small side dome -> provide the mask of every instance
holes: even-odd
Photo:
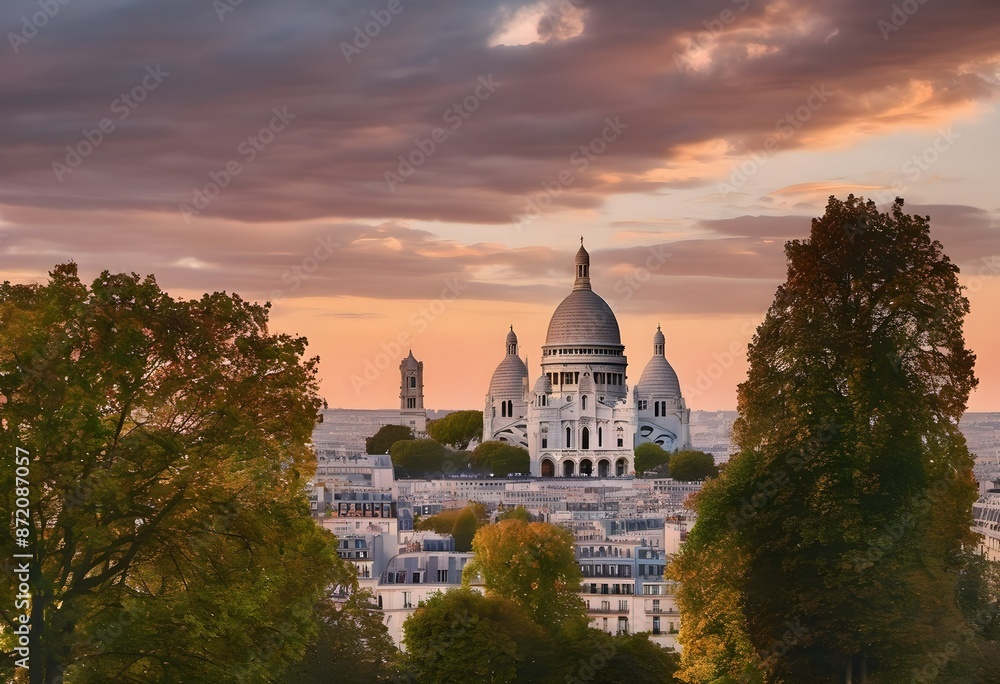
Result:
[[[548,394],[552,393],[553,389],[552,385],[548,377],[548,375],[543,373],[536,382],[533,390],[534,394]]]
[[[593,392],[597,390],[591,373],[588,371],[582,374],[579,385],[579,390],[581,393],[586,392]]]

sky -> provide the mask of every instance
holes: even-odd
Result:
[[[1000,411],[1000,346],[996,341],[1000,291],[1000,5],[993,0],[687,1],[287,0],[5,0],[0,15],[0,274],[13,282],[43,282],[53,265],[74,260],[86,281],[106,270],[152,274],[174,297],[223,290],[272,304],[271,329],[306,336],[321,361],[321,392],[332,408],[398,407],[398,362],[411,349],[424,364],[427,408],[481,408],[511,324],[535,379],[548,318],[572,286],[574,254],[582,236],[591,255],[593,285],[618,315],[633,382],[652,353],[652,337],[659,324],[690,409],[733,409],[746,369],[745,348],[785,275],[784,241],[805,237],[830,196],[865,195],[884,207],[899,194],[909,212],[930,216],[933,236],[960,267],[971,305],[965,332],[981,378],[969,410]]]

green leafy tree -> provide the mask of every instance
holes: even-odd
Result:
[[[472,453],[472,465],[478,471],[492,474],[499,477],[509,475],[513,473],[528,473],[530,469],[530,459],[528,451],[520,447],[513,446],[500,441],[486,441],[479,445]]]
[[[175,300],[161,290],[152,276],[102,273],[89,288],[79,280],[75,263],[56,266],[46,284],[0,286],[0,446],[7,455],[23,448],[29,456],[27,484],[31,523],[28,546],[16,551],[31,553],[31,684],[55,682],[262,682],[300,657],[315,628],[313,606],[340,565],[330,536],[310,520],[304,485],[315,469],[315,455],[308,446],[318,410],[316,359],[304,360],[306,339],[268,333],[267,308],[224,293],[207,294],[197,300]],[[6,582],[0,583],[0,667],[7,682],[15,678],[9,663],[15,590]],[[15,470],[0,468],[0,508],[14,508]],[[5,525],[0,541],[4,559],[15,552],[14,539]]]
[[[927,217],[905,215],[900,199],[884,214],[872,203],[850,196],[844,202],[831,197],[824,217],[814,220],[809,238],[787,243],[788,275],[750,346],[748,378],[739,388],[734,440],[738,452],[718,479],[710,480],[697,498],[698,520],[670,573],[680,581],[684,678],[692,682],[720,681],[726,677],[772,682],[836,682],[864,671],[880,683],[916,682],[931,655],[940,654],[943,642],[970,629],[956,597],[957,584],[971,543],[972,459],[957,425],[974,385],[974,356],[965,348],[961,325],[969,307],[957,280],[958,271],[931,237]]]
[[[366,438],[366,454],[384,454],[389,453],[391,448],[396,442],[404,440],[414,440],[414,435],[412,429],[406,426],[398,425],[384,425],[373,436]]]
[[[674,674],[678,670],[679,660],[676,653],[665,649],[650,641],[647,633],[613,636],[601,630],[586,628],[575,628],[560,634],[556,647],[558,654],[551,682],[600,682],[604,684],[632,684],[636,682],[675,682]]]
[[[366,591],[354,591],[344,603],[337,605],[328,600],[321,600],[315,608],[319,624],[318,637],[309,647],[301,661],[291,667],[283,679],[287,684],[326,684],[332,681],[345,684],[365,684],[371,682],[397,682],[401,654],[393,642],[383,621],[382,613],[371,604],[371,593]]]
[[[496,522],[500,522],[507,519],[519,520],[528,523],[533,522],[533,517],[527,509],[523,505],[519,505],[513,508],[509,508],[500,512],[497,517]]]
[[[505,683],[523,681],[541,681],[536,658],[540,658],[548,636],[517,604],[498,597],[484,596],[468,587],[434,595],[416,609],[403,625],[406,653],[405,670],[415,681],[442,684],[466,684],[470,682]]]
[[[514,518],[480,528],[473,541],[474,558],[465,568],[463,580],[467,584],[477,575],[482,577],[487,594],[512,600],[527,611],[534,621],[549,630],[564,628],[575,622],[586,624],[585,606],[577,594],[581,580],[581,573],[575,558],[574,540],[571,532],[559,526],[541,522],[529,523]]]
[[[646,472],[667,466],[670,462],[671,455],[659,445],[652,442],[644,442],[634,449],[634,459],[636,475],[640,477]]]
[[[465,450],[472,440],[482,440],[483,418],[483,411],[466,410],[453,412],[442,418],[428,422],[427,430],[430,437],[442,444],[450,446],[458,450]]]
[[[475,533],[480,526],[488,522],[489,514],[484,504],[477,502],[470,502],[467,506],[460,509],[448,509],[422,519],[415,523],[414,528],[419,531],[427,530],[434,531],[440,534],[450,534],[455,538],[456,550],[462,552],[467,552],[471,550],[471,543]]]
[[[671,455],[669,461],[669,470],[671,478],[681,481],[697,481],[716,476],[719,471],[715,465],[713,456],[705,452],[694,450],[683,450]]]
[[[406,474],[413,475],[419,475],[454,471],[451,460],[452,452],[433,439],[403,440],[395,442],[390,449],[391,460],[395,468]]]

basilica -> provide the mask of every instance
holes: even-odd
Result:
[[[512,326],[506,337],[506,354],[491,378],[484,411],[484,440],[499,440],[529,450],[532,476],[548,477],[591,476],[604,477],[628,475],[634,473],[634,447],[644,442],[654,442],[670,452],[690,447],[690,411],[684,402],[676,373],[665,357],[665,338],[659,327],[653,337],[653,353],[635,386],[628,383],[627,360],[616,317],[607,302],[592,290],[590,278],[590,256],[582,244],[575,258],[575,278],[572,290],[552,314],[541,354],[541,375],[530,385],[527,366],[518,353],[518,340]]]

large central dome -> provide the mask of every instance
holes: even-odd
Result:
[[[588,289],[580,289],[572,292],[560,303],[550,320],[545,345],[621,345],[620,330],[615,316],[609,305],[599,295]]]
[[[589,254],[583,246],[581,238],[581,246],[575,257],[576,276],[573,290],[557,307],[549,323],[545,345],[621,345],[620,330],[615,316],[609,305],[598,295],[592,291],[590,281],[590,261]]]

